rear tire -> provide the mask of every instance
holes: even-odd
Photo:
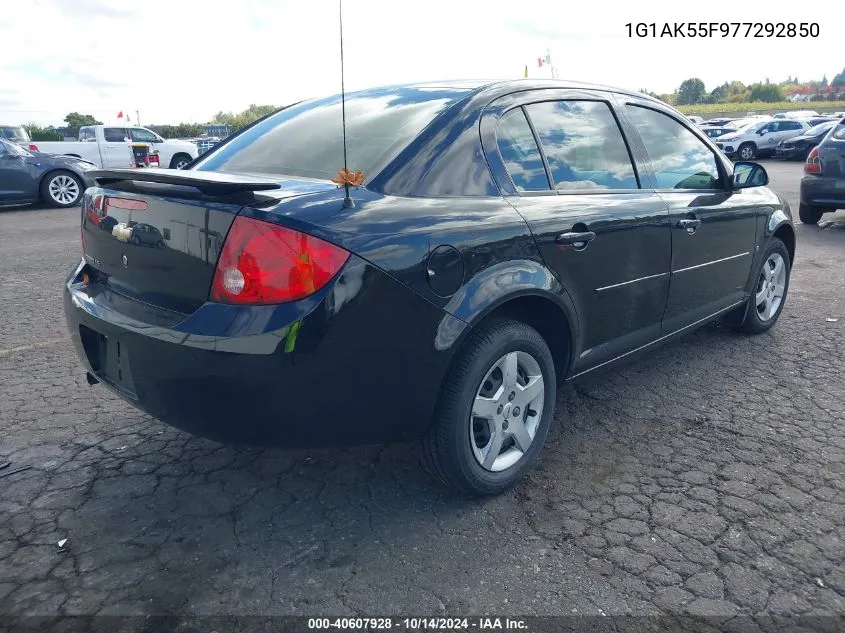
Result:
[[[757,148],[753,143],[747,142],[740,145],[737,152],[738,157],[742,160],[753,160],[757,155]]]
[[[779,239],[773,238],[763,255],[761,262],[756,271],[755,284],[748,302],[744,319],[738,328],[742,331],[749,334],[758,334],[768,331],[777,322],[785,304],[788,292],[791,268],[789,252],[784,243]]]
[[[826,210],[816,207],[815,207],[801,203],[799,206],[799,217],[802,223],[807,224],[814,225],[818,223]]]
[[[545,441],[553,416],[556,393],[556,381],[553,357],[544,339],[534,328],[518,321],[495,319],[478,327],[463,346],[443,385],[433,423],[422,441],[423,466],[436,479],[467,494],[478,496],[499,494],[516,482],[535,461]]]

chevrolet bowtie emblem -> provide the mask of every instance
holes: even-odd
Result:
[[[132,227],[127,226],[125,223],[119,223],[113,227],[112,231],[112,235],[120,241],[124,242],[128,242],[131,238],[132,234]]]

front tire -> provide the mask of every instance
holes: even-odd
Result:
[[[193,160],[188,154],[177,154],[172,158],[170,166],[171,169],[183,169],[187,164]]]
[[[801,203],[799,206],[799,217],[802,223],[806,224],[815,225],[819,222],[825,211],[822,209]]]
[[[66,208],[74,206],[78,204],[84,192],[84,187],[81,179],[71,172],[62,170],[48,174],[42,181],[40,188],[41,199],[62,208]]]
[[[756,282],[747,306],[745,317],[739,328],[743,331],[750,334],[759,334],[767,331],[775,325],[784,307],[788,291],[791,268],[789,252],[784,243],[779,239],[773,238],[763,255],[761,264],[758,268],[756,275]]]
[[[741,160],[753,160],[757,154],[757,148],[753,143],[747,142],[739,146],[737,154]]]
[[[494,495],[502,492],[518,480],[534,462],[545,441],[553,416],[556,393],[556,379],[553,357],[544,339],[534,328],[518,321],[495,319],[478,327],[462,348],[444,383],[432,425],[423,440],[423,464],[432,475],[444,483],[471,495]]]

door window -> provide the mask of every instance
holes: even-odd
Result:
[[[124,128],[104,128],[104,138],[106,142],[123,142],[128,139],[128,131]]]
[[[517,108],[508,112],[500,119],[497,131],[497,143],[499,151],[508,172],[515,186],[518,191],[547,191],[551,189],[543,161],[535,139],[522,108]]]
[[[670,116],[648,108],[627,104],[626,109],[631,121],[638,131],[650,160],[659,189],[723,189],[723,182],[714,153],[692,132]]]
[[[151,143],[158,142],[158,138],[155,134],[148,130],[140,128],[131,128],[130,131],[132,140],[136,142]]]
[[[600,101],[586,101],[568,100],[530,104],[526,109],[547,159],[555,187],[558,191],[581,190],[635,189],[639,187],[632,160],[617,122],[608,104]]]

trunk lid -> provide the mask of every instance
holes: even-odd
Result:
[[[149,304],[184,314],[191,313],[207,300],[215,269],[226,236],[236,216],[245,206],[257,204],[257,192],[265,191],[276,200],[332,189],[334,185],[320,181],[282,180],[186,170],[101,170],[89,172],[98,185],[86,191],[82,205],[82,243],[85,260],[102,283],[118,293]]]
[[[845,177],[845,119],[835,127],[835,129],[830,132],[819,146],[819,161],[822,168],[822,172],[825,177],[841,178]]]

